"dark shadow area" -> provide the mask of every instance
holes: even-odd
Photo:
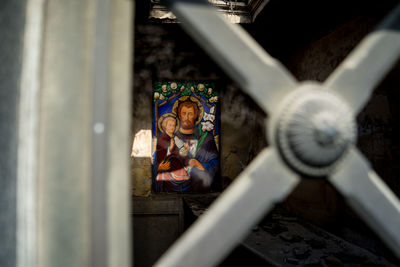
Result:
[[[22,63],[23,39],[24,36],[26,0],[13,1],[9,0],[2,0],[0,4],[0,59],[2,63],[0,68],[0,152],[0,239],[2,244],[0,251],[0,266],[15,266],[16,262],[16,249],[17,243],[16,239],[17,211],[17,185],[18,133],[18,121],[19,99]]]

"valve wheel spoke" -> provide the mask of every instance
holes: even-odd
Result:
[[[400,56],[400,4],[383,22],[377,29],[365,37],[361,42],[327,79],[323,85],[335,91],[348,101],[354,110],[354,114],[358,113],[366,103],[370,97],[376,85],[384,78],[385,74],[389,71]]]
[[[245,92],[249,94],[256,103],[267,112],[275,110],[276,106],[287,93],[296,86],[296,80],[279,62],[266,53],[264,49],[239,25],[228,23],[211,5],[197,1],[171,1],[171,9],[176,16],[182,21],[182,26],[197,42],[204,50],[208,52],[233,80],[238,83]]]
[[[396,196],[370,167],[368,162],[357,149],[352,148],[335,173],[330,178],[331,183],[345,196],[347,201],[364,220],[392,249],[400,259],[400,237],[399,233],[400,219],[400,203]]]
[[[246,234],[255,223],[277,202],[284,199],[292,190],[298,182],[296,175],[286,167],[274,149],[266,148],[251,163],[245,170],[225,191],[211,206],[209,210],[196,221],[156,264],[156,266],[171,267],[202,266],[214,266],[226,256]]]

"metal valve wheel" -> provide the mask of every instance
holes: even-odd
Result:
[[[400,54],[400,5],[396,8],[374,32],[370,33],[329,77],[323,84],[312,82],[300,84],[281,64],[266,53],[240,26],[227,23],[210,5],[196,1],[170,0],[170,6],[173,12],[181,21],[184,28],[254,100],[271,118],[268,127],[271,146],[263,150],[225,192],[215,201],[206,214],[199,218],[191,228],[161,257],[155,266],[213,266],[225,257],[245,235],[250,228],[277,202],[285,198],[298,183],[300,175],[324,177],[335,187],[396,254],[400,259],[400,201],[371,168],[368,162],[355,147],[356,135],[355,117],[368,100],[374,88],[395,63]]]
[[[331,173],[334,169],[346,155],[350,147],[355,144],[356,134],[356,127],[352,110],[345,100],[330,90],[324,90],[317,84],[308,82],[302,85],[297,89],[287,95],[283,100],[274,118],[271,119],[268,129],[270,129],[270,143],[276,145],[281,155],[285,160],[289,166],[300,173],[308,176],[317,177],[325,176]]]

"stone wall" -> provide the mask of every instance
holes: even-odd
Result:
[[[152,128],[152,95],[153,85],[156,81],[169,80],[197,80],[214,81],[220,94],[221,118],[220,116],[221,136],[220,144],[221,168],[219,181],[219,189],[225,188],[245,167],[258,152],[266,145],[264,123],[265,115],[248,96],[241,92],[238,88],[222,71],[177,24],[155,24],[146,23],[136,25],[135,34],[135,66],[133,96],[133,112],[132,139],[140,130]],[[151,194],[151,163],[150,158],[132,158],[132,190],[134,195],[141,196],[147,196]]]
[[[225,188],[247,165],[267,143],[265,135],[264,122],[267,117],[256,104],[236,86],[213,61],[181,29],[178,24],[151,24],[144,18],[139,18],[135,31],[135,56],[134,91],[132,138],[140,129],[151,129],[151,99],[153,82],[161,80],[208,80],[215,81],[220,89],[221,109],[221,189]],[[304,7],[304,3],[291,4],[293,8],[288,9],[278,1],[271,1],[253,24],[245,26],[246,30],[273,56],[282,62],[300,81],[307,80],[324,81],[328,76],[358,43],[387,13],[393,5],[394,1],[387,0],[380,3],[379,7],[365,3],[360,7],[355,3],[342,8],[339,4],[332,7],[329,13],[325,10],[314,15],[315,11]],[[374,96],[358,117],[359,131],[358,146],[370,161],[375,170],[392,189],[400,196],[399,167],[399,141],[395,138],[400,131],[397,121],[399,109],[396,101],[400,98],[397,88],[399,83],[399,63],[374,92]],[[288,208],[299,215],[321,224],[332,222],[343,215],[347,209],[341,196],[324,180],[316,181],[305,180],[298,186],[285,203]],[[150,159],[140,158],[132,158],[132,186],[134,195],[151,195],[151,168]],[[311,1],[315,7],[321,4],[317,1]],[[286,20],[289,25],[283,24]],[[300,9],[306,13],[298,12]]]

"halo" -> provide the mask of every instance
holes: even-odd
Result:
[[[158,127],[160,131],[160,132],[164,133],[165,132],[162,126],[163,121],[168,117],[175,119],[176,123],[176,128],[174,132],[177,132],[180,127],[180,123],[178,118],[177,117],[174,113],[164,113],[158,120]]]
[[[177,118],[178,116],[177,112],[178,110],[179,104],[188,100],[194,102],[197,106],[199,111],[198,114],[198,118],[195,124],[199,124],[203,117],[204,113],[204,108],[199,99],[195,97],[191,96],[182,96],[175,101],[172,108],[172,113],[176,115]]]

